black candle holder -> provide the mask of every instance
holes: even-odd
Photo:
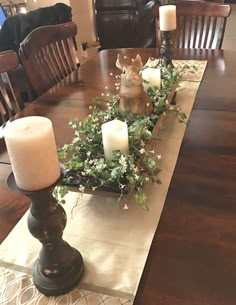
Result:
[[[54,189],[57,184],[62,181],[65,174],[65,169],[61,165],[61,176],[54,184],[44,189],[36,191],[26,191],[17,187],[13,173],[9,175],[7,183],[9,188],[13,191],[28,196],[31,200],[30,212],[28,216],[28,226],[30,233],[42,243],[42,247],[38,258],[35,262],[32,269],[32,275],[35,286],[40,292],[47,296],[54,295],[54,296],[66,293],[75,287],[81,279],[84,271],[84,266],[83,259],[79,251],[72,247],[65,241],[62,238],[67,219],[66,214],[63,208],[52,195]]]
[[[168,65],[173,67],[172,58],[173,47],[173,43],[171,37],[171,31],[161,31],[161,42],[160,53],[161,57],[163,60],[164,65],[166,66]]]

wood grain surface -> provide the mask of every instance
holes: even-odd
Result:
[[[236,305],[236,259],[236,200],[236,93],[235,77],[236,73],[236,52],[216,51],[201,51],[176,52],[175,58],[208,59],[208,64],[198,92],[181,148],[178,160],[173,176],[160,222],[156,231],[134,303],[136,305]],[[88,106],[91,102],[90,98],[100,94],[106,84],[113,84],[109,73],[119,74],[114,64],[118,52],[131,57],[139,53],[144,61],[150,56],[155,56],[157,50],[151,49],[123,49],[119,50],[104,50],[80,68],[77,74],[77,79],[73,76],[43,95],[20,113],[20,116],[37,115],[43,115],[48,117],[52,120],[58,147],[72,139],[72,131],[66,127],[69,119],[77,116],[80,120],[89,114]],[[6,179],[11,169],[9,165],[0,164],[1,179],[0,183],[0,240],[2,241],[24,213],[29,204],[28,200],[7,190],[6,185]],[[4,147],[4,143],[0,141],[0,162],[7,162],[8,158]]]
[[[10,165],[2,164],[0,162],[0,242],[2,242],[16,224],[21,218],[28,208],[31,201],[26,197],[22,195],[17,194],[9,190],[6,182],[8,177],[12,170]]]

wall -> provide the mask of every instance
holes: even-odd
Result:
[[[57,3],[57,2],[61,2],[66,4],[72,7],[73,20],[77,25],[78,29],[78,33],[77,38],[78,43],[87,42],[91,43],[96,41],[95,28],[94,23],[93,4],[93,0],[58,0],[60,1],[52,0],[35,0],[28,0],[27,3],[27,9],[29,10],[33,10],[38,8],[53,5]]]
[[[40,7],[44,7],[56,4],[58,2],[64,3],[68,5],[70,5],[70,0],[62,0],[58,1],[54,0],[35,0],[37,1],[32,0],[28,0],[26,4],[28,10],[34,10]]]
[[[0,2],[2,5],[9,5],[9,1],[7,0],[3,0],[1,1]],[[22,0],[14,0],[13,2],[16,4],[20,3],[24,3],[26,1]]]
[[[95,28],[94,22],[93,5],[93,1],[91,0],[70,0],[70,5],[72,8],[73,17],[73,21],[77,24],[78,28],[78,39],[82,42],[92,42],[96,41]]]

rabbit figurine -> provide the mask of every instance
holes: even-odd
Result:
[[[127,63],[122,55],[118,54],[116,62],[116,67],[120,69],[123,73],[121,75],[120,91],[119,110],[121,112],[131,112],[140,114],[147,115],[153,111],[153,107],[148,97],[143,88],[142,83],[142,78],[139,72],[143,65],[140,55],[137,55],[133,62],[130,64]]]

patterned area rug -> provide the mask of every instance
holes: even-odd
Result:
[[[32,280],[31,276],[25,273],[11,270],[9,269],[0,267],[0,304],[3,305],[71,305],[131,305],[132,301],[123,299],[116,297],[102,294],[82,289],[76,288],[67,294],[56,297],[47,297],[40,293],[35,287]]]

